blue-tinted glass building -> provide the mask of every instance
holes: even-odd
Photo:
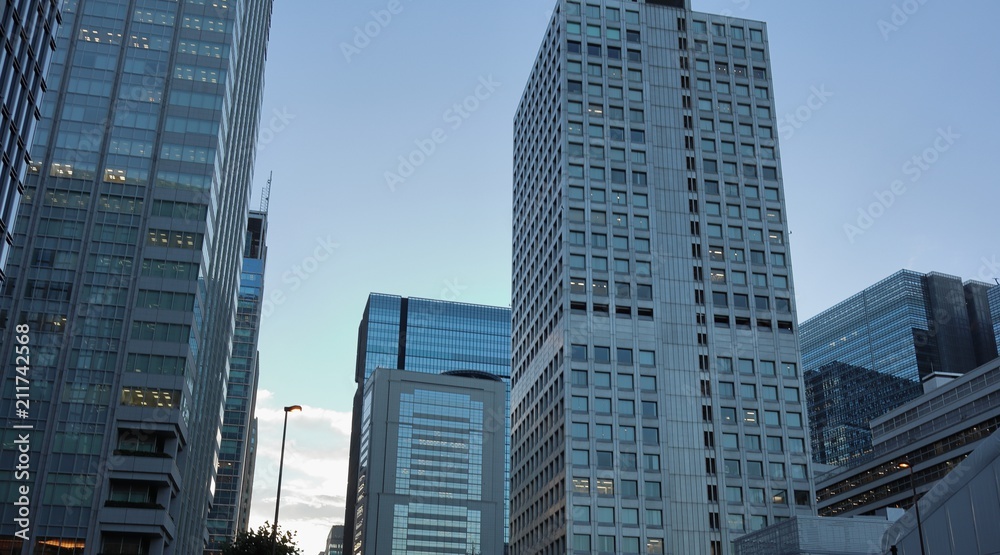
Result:
[[[359,385],[354,404],[354,417],[345,522],[345,543],[357,549],[360,544],[359,531],[355,530],[356,504],[362,421],[363,395],[365,384],[377,367],[436,374],[454,370],[475,370],[499,377],[506,385],[509,400],[510,382],[510,308],[505,308],[373,293],[369,297],[359,329],[355,382]],[[503,407],[488,417],[504,422],[504,429],[509,432],[509,412]],[[505,503],[504,530],[507,530],[509,504]],[[509,499],[509,479],[504,479],[505,499]],[[509,454],[509,433],[503,437],[508,438],[505,451]]]
[[[0,51],[0,102],[3,106],[0,116],[0,209],[0,284],[7,278],[4,272],[14,239],[12,231],[24,188],[24,177],[32,158],[28,150],[36,124],[41,115],[42,94],[45,90],[45,73],[56,45],[55,35],[59,25],[59,0],[6,0],[1,17],[3,47]]]
[[[0,474],[0,541],[18,553],[90,553],[200,554],[208,542],[207,520],[213,494],[251,188],[272,0],[70,0],[65,3],[31,155],[8,271],[10,276],[0,297],[0,358],[14,362],[15,327],[30,329],[30,411],[17,415],[14,365],[4,365],[0,412],[6,420],[0,468],[15,468],[13,424],[31,426],[29,476],[22,480],[10,473]],[[20,486],[29,486],[30,534],[24,539],[15,520]]]
[[[903,270],[877,283],[801,324],[802,356],[806,380],[814,461],[829,464],[852,464],[863,461],[872,448],[869,421],[919,396],[923,391],[921,383],[934,373],[965,373],[997,356],[997,346],[987,293],[987,285],[937,273],[924,274]]]
[[[223,547],[248,528],[249,510],[252,496],[253,474],[256,452],[255,438],[256,426],[254,411],[259,375],[259,361],[257,349],[261,316],[266,256],[267,213],[258,211],[250,211],[244,245],[243,261],[236,316],[236,322],[223,420],[214,503],[209,515],[209,547],[205,555],[220,555]]]
[[[367,379],[363,400],[356,507],[354,555],[438,555],[503,554],[505,533],[500,525],[504,515],[505,431],[502,418],[495,417],[506,407],[506,388],[501,377],[480,371],[412,372],[379,368]]]
[[[0,124],[0,217],[0,284],[5,278],[4,269],[13,244],[12,230],[24,188],[24,178],[31,158],[28,151],[35,126],[41,115],[40,107],[48,64],[55,47],[55,34],[58,29],[60,0],[7,0],[2,10],[0,21],[2,27],[0,55]]]

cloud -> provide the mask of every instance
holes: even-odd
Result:
[[[351,412],[343,412],[304,405],[302,412],[289,413],[283,474],[279,523],[283,529],[297,531],[297,544],[307,554],[322,551],[330,526],[343,524],[352,416]],[[281,437],[285,414],[283,406],[276,402],[272,392],[263,389],[258,392],[256,412],[258,420],[258,450],[251,513],[251,527],[273,520],[281,444]]]

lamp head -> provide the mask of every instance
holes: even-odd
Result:
[[[291,406],[287,406],[283,408],[286,413],[300,411],[303,409],[300,405],[293,405]]]
[[[907,462],[903,461],[905,462],[901,462],[897,464],[898,468],[905,469],[910,468],[911,466],[911,464]]]

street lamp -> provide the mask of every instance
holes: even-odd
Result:
[[[913,497],[913,504],[915,509],[917,522],[919,540],[920,544],[921,555],[926,555],[924,543],[924,538],[921,521],[917,494],[915,484],[914,474],[912,465],[907,462],[901,462],[897,466],[902,469],[908,469],[909,473],[911,489]]]
[[[276,500],[275,513],[272,531],[272,555],[276,553],[278,520],[279,514],[281,485],[283,469],[283,461],[285,449],[285,442],[287,431],[288,414],[291,412],[302,411],[301,405],[284,406],[284,422],[281,447],[281,452],[279,466],[279,471]]]

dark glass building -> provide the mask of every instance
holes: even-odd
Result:
[[[506,385],[509,401],[510,383],[510,308],[505,308],[372,293],[369,297],[359,329],[355,382],[359,384],[354,403],[354,414],[345,521],[345,543],[352,547],[351,552],[356,555],[361,542],[360,532],[353,527],[357,514],[358,476],[361,441],[363,397],[366,383],[377,367],[435,374],[456,370],[473,370],[499,377]],[[503,406],[489,418],[501,419],[509,432],[509,411]],[[505,471],[504,489],[505,499],[509,499],[509,472]],[[504,530],[507,530],[509,503],[505,502]],[[509,434],[504,451],[509,454]]]
[[[801,324],[802,357],[806,380],[814,461],[829,464],[855,464],[869,457],[872,445],[868,422],[919,396],[923,392],[922,383],[934,374],[963,374],[996,357],[997,347],[985,284],[974,282],[963,283],[959,278],[937,273],[924,274],[903,270],[883,280]]]
[[[7,472],[0,477],[0,541],[15,553],[129,553],[190,555],[202,553],[208,542],[207,520],[213,493],[249,204],[272,0],[128,0],[74,0],[66,2],[32,150],[32,159],[8,268],[11,276],[0,296],[0,358],[14,362],[15,330],[25,330],[30,339],[30,411],[14,412],[21,390],[6,386],[0,399],[0,412],[6,419],[0,469],[17,465],[12,424],[31,426],[26,449],[31,471],[25,478]],[[25,487],[31,530],[26,536],[14,518],[24,511],[15,505]],[[11,364],[3,367],[3,383],[13,385],[18,372]]]
[[[6,278],[4,269],[13,244],[12,230],[24,190],[24,178],[31,159],[28,150],[36,123],[41,117],[40,105],[45,87],[45,76],[50,59],[55,47],[55,35],[60,20],[59,9],[60,0],[6,0],[0,24],[3,47],[0,51],[0,141],[0,285]]]
[[[455,371],[439,373],[414,372],[377,368],[367,381],[363,401],[355,527],[354,555],[442,555],[503,554],[504,531],[499,525],[504,515],[505,433],[502,419],[495,417],[506,407],[506,388],[501,377],[478,371]]]
[[[256,423],[254,412],[259,375],[259,362],[257,348],[261,315],[266,257],[267,214],[251,210],[244,245],[243,263],[238,300],[235,330],[225,405],[214,502],[209,515],[209,548],[205,554],[217,555],[238,533],[247,531],[252,490],[256,447],[255,443]]]

